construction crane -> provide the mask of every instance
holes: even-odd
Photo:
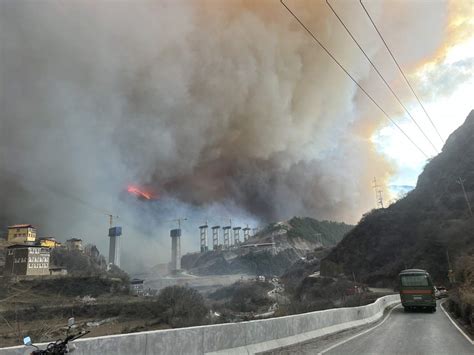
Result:
[[[110,227],[111,229],[113,225],[113,220],[114,218],[118,219],[120,217],[118,216],[119,215],[115,216],[111,214],[105,214],[109,217],[109,221]]]
[[[178,224],[178,229],[181,229],[181,223],[182,221],[186,221],[188,219],[186,218],[179,218],[171,220],[168,222],[177,222]]]

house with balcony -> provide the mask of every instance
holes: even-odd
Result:
[[[34,243],[36,240],[36,228],[30,224],[18,224],[14,225],[8,226],[8,230],[7,241],[20,244],[27,243]]]

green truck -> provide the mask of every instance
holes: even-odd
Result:
[[[436,304],[435,287],[428,272],[420,269],[407,269],[400,272],[399,277],[400,295],[402,304],[405,310],[408,311],[415,309],[427,309],[432,312],[436,312]]]

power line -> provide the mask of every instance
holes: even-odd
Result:
[[[430,139],[416,121],[407,108],[401,101],[399,97],[388,83],[375,65],[369,57],[366,52],[352,34],[351,32],[329,2],[329,0],[326,0],[326,3],[342,25],[351,38],[356,44],[371,65],[387,87],[394,96],[398,102],[403,108],[410,118],[412,120],[419,130],[431,145],[434,149],[436,153],[440,153],[436,147]]]
[[[445,142],[436,126],[425,108],[418,96],[415,92],[412,86],[408,80],[404,72],[393,54],[373,20],[368,11],[362,2],[362,0],[358,0],[370,20],[372,24],[385,46],[398,68],[408,86],[426,115],[430,122],[443,144],[446,143]]]
[[[287,10],[320,46],[335,62],[364,93],[378,108],[393,125],[398,128],[409,141],[429,160],[429,157],[405,132],[383,109],[372,97],[352,76],[332,54],[316,37],[291,10],[282,0],[280,0],[281,3]]]

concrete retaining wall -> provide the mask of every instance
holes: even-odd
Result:
[[[113,355],[122,354],[126,355],[133,354],[187,354],[204,354],[208,353],[219,354],[251,354],[294,344],[328,334],[375,321],[383,316],[383,312],[387,307],[400,302],[399,295],[391,295],[380,298],[372,304],[360,307],[332,309],[284,317],[251,321],[157,331],[152,331],[79,339],[75,343],[78,349],[73,353],[78,355],[95,354]],[[0,349],[0,355],[22,354],[29,354],[33,349],[22,346]]]

